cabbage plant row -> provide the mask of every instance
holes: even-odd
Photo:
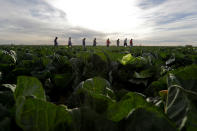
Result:
[[[0,131],[11,131],[15,130],[20,131],[86,131],[155,131],[173,131],[177,130],[184,131],[197,131],[197,48],[187,47],[126,47],[89,47],[83,48],[79,46],[68,48],[61,46],[57,47],[47,46],[0,46]]]

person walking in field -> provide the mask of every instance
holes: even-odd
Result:
[[[86,38],[83,38],[82,40],[82,44],[85,49],[85,42]]]
[[[68,47],[72,47],[71,37],[69,37],[68,43]]]
[[[96,38],[94,38],[93,42],[93,46],[96,46],[97,42],[96,43]]]
[[[118,38],[117,43],[117,47],[119,47],[120,41]]]
[[[109,37],[106,42],[107,46],[108,48],[110,44],[111,43],[109,39]]]
[[[124,43],[124,47],[127,47],[127,38],[125,38]]]
[[[134,46],[133,45],[133,39],[131,37],[130,43],[130,47]]]
[[[54,46],[58,46],[58,42],[57,41],[58,37],[55,37],[54,44]]]

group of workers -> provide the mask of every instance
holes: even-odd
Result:
[[[86,45],[86,38],[83,38],[82,41],[82,46],[85,47]],[[69,48],[70,47],[72,46],[71,37],[69,37],[68,44]],[[57,41],[58,37],[55,37],[54,44],[54,46],[58,46],[58,42]],[[111,43],[109,39],[109,37],[106,42],[106,46],[109,47]],[[93,46],[96,46],[97,44],[96,38],[94,38],[93,42]],[[128,46],[127,45],[127,38],[125,38],[124,41],[124,47]],[[117,46],[120,46],[120,40],[119,38],[116,42]],[[133,39],[130,39],[130,46],[133,46]]]

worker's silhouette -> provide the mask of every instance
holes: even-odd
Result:
[[[119,47],[120,41],[118,38],[117,43],[117,47]]]
[[[96,43],[96,38],[94,38],[93,42],[93,46],[96,46],[97,42]]]
[[[83,37],[82,42],[83,47],[85,47],[85,42],[86,38],[84,38]]]
[[[54,44],[54,46],[58,46],[58,42],[57,41],[58,37],[55,37]]]
[[[133,45],[133,39],[131,37],[130,44],[131,48]]]
[[[68,47],[72,47],[71,37],[69,37],[68,43]]]
[[[125,38],[124,43],[125,48],[127,45],[127,38]]]
[[[106,42],[107,46],[108,48],[110,44],[110,42],[109,37]]]

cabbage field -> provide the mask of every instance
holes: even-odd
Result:
[[[167,131],[197,131],[197,48],[191,47],[109,47],[99,46],[97,47],[85,47],[75,46],[70,48],[63,46],[54,47],[52,46],[17,46],[0,46],[0,131]]]

